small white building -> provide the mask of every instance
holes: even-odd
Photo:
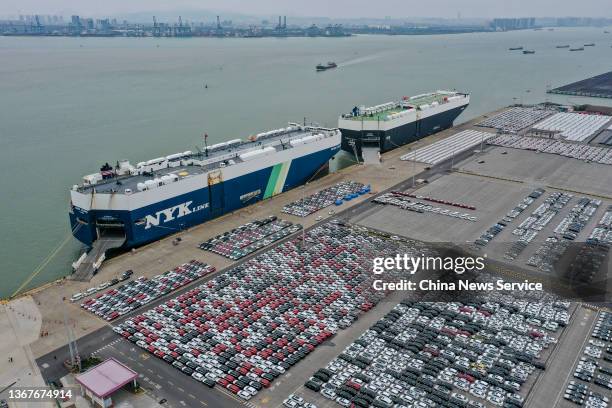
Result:
[[[110,358],[95,366],[83,373],[76,376],[75,378],[81,389],[81,394],[86,398],[90,400],[95,407],[109,408],[113,406],[112,398],[112,394],[131,382],[136,386],[137,373],[123,364],[113,358]]]

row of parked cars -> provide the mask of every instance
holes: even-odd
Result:
[[[424,196],[420,195],[405,193],[394,191],[392,193],[396,194],[407,195],[406,196],[426,201],[447,205],[470,210],[476,210],[476,207],[467,204],[459,203],[428,196]]]
[[[585,144],[569,143],[564,141],[548,138],[513,135],[500,135],[487,140],[487,144],[511,148],[554,154],[589,162],[612,165],[612,149],[608,148]]]
[[[171,292],[215,271],[215,267],[196,260],[192,260],[173,269],[149,279],[143,276],[128,282],[116,288],[112,288],[82,302],[80,306],[84,309],[108,321],[113,320]]]
[[[585,384],[573,380],[568,383],[563,398],[578,405],[583,405],[587,408],[604,408],[608,407],[609,401],[609,397],[600,393],[589,390],[589,387]]]
[[[271,216],[263,219],[256,220],[233,229],[210,239],[199,245],[200,248],[220,255],[233,260],[237,260],[292,234],[302,229],[301,225],[292,223],[288,221],[279,219],[275,216]]]
[[[362,229],[331,222],[317,227],[305,234],[305,244],[297,238],[285,242],[148,311],[128,319],[113,330],[184,373],[211,386],[217,384],[247,401],[301,360],[341,328],[350,326],[362,313],[367,312],[383,298],[385,294],[373,290],[371,268],[373,258],[385,253],[408,251],[400,242],[383,239]]]
[[[294,202],[290,203],[283,207],[281,212],[301,217],[305,217],[315,212],[334,204],[339,200],[350,200],[358,195],[362,195],[369,192],[370,188],[361,183],[350,181],[344,181],[322,190],[312,195],[303,198]]]
[[[454,211],[419,201],[413,201],[408,198],[409,196],[405,194],[397,192],[389,192],[375,198],[372,202],[387,205],[393,205],[403,209],[420,213],[430,213],[443,215],[473,222],[477,222],[477,217],[471,214]]]
[[[525,219],[511,232],[518,238],[504,254],[504,258],[510,260],[516,259],[529,244],[533,241],[540,231],[546,227],[550,222],[567,204],[574,195],[558,192],[553,192]]]
[[[612,205],[610,205],[602,217],[599,221],[597,225],[592,231],[587,241],[589,243],[605,245],[609,247],[612,243]]]
[[[543,119],[555,113],[555,111],[529,107],[514,107],[478,123],[477,126],[495,128],[507,132],[515,133],[521,130],[531,126]]]
[[[583,351],[583,355],[579,360],[574,369],[573,378],[566,387],[564,398],[577,405],[592,408],[605,408],[609,406],[612,387],[612,342],[609,336],[601,336],[601,333],[612,332],[612,314],[604,311],[599,313],[589,340]]]
[[[559,224],[555,229],[555,233],[560,234],[564,239],[572,241],[576,239],[578,235],[584,228],[598,209],[601,204],[601,200],[596,199],[592,199],[585,197],[581,197],[568,214]]]
[[[477,239],[475,240],[475,244],[484,247],[508,226],[517,217],[540,197],[544,193],[544,189],[536,189],[526,197],[516,206],[511,210],[499,221],[492,226]]]
[[[127,270],[121,274],[119,278],[114,278],[109,281],[101,283],[98,287],[92,287],[83,292],[75,293],[70,299],[71,302],[76,302],[82,299],[104,290],[119,283],[119,282],[128,280],[133,274],[133,270]]]
[[[484,408],[486,403],[507,408],[523,407],[524,398],[521,394],[524,384],[535,370],[545,370],[541,352],[557,341],[550,331],[529,323],[529,319],[550,312],[565,324],[563,313],[568,313],[565,303],[553,301],[541,304],[519,301],[506,296],[486,296],[482,299],[466,303],[456,302],[416,302],[405,299],[350,345],[325,367],[317,370],[305,384],[306,388],[314,391],[344,407],[404,408],[451,407]]]

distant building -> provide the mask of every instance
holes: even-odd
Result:
[[[505,31],[526,29],[530,29],[535,27],[535,17],[529,17],[527,18],[498,18],[494,19],[491,23],[491,28],[496,31]]]

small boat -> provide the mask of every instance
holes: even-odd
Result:
[[[610,31],[605,30],[604,33],[605,34],[610,34]]]
[[[584,47],[578,47],[576,48],[570,48],[569,51],[584,51]]]
[[[523,47],[521,46],[517,47],[513,47],[509,48],[510,51],[519,50],[523,50]]]
[[[558,45],[555,47],[561,49],[565,48],[569,48],[571,46],[569,45]]]
[[[328,62],[326,65],[320,64],[316,66],[316,70],[319,71],[324,71],[330,69],[332,69],[337,67],[337,64],[334,62]]]
[[[523,50],[523,54],[535,54],[535,50]]]
[[[589,44],[584,44],[584,47],[591,47],[595,46],[595,43],[587,43]]]

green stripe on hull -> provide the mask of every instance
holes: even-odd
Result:
[[[291,163],[291,161],[286,162],[282,163],[282,167],[278,177],[274,191],[274,195],[281,193],[283,190],[289,170]]]
[[[267,184],[263,199],[266,199],[271,197],[282,192],[290,167],[291,161],[287,161],[289,162],[280,163],[274,166]]]
[[[279,163],[273,167],[270,177],[268,181],[264,195],[263,199],[266,199],[270,197],[274,194],[274,190],[276,185],[276,182],[279,176],[282,165],[282,163]]]

